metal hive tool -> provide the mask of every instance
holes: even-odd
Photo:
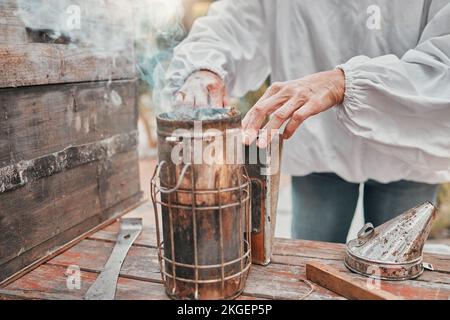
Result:
[[[366,224],[358,233],[358,237],[348,242],[345,260],[345,265],[351,270],[357,273],[376,278],[387,280],[404,280],[414,278],[420,276],[424,269],[424,264],[422,260],[422,255],[423,247],[430,231],[432,223],[436,215],[436,209],[431,203],[427,202],[409,210],[376,228],[370,223]]]
[[[85,296],[84,300],[115,300],[116,287],[119,274],[123,263],[129,250],[134,242],[142,231],[142,218],[122,218],[116,244],[109,258],[102,271],[96,280],[88,290]]]

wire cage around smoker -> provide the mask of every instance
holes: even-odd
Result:
[[[172,183],[163,182],[162,177],[174,176],[174,167],[163,161],[157,167],[151,181],[151,195],[153,200],[157,233],[158,255],[162,277],[168,296],[175,299],[233,299],[242,293],[251,264],[250,195],[251,184],[244,166],[240,166],[238,170],[233,170],[234,177],[226,177],[237,181],[236,185],[228,188],[196,189],[197,170],[202,170],[201,166],[186,163],[176,175],[176,179],[170,179]],[[216,175],[213,179],[221,179]],[[213,185],[220,186],[220,182]]]

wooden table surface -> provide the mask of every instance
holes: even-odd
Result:
[[[95,280],[113,249],[120,224],[116,222],[93,234],[59,255],[26,274],[19,279],[0,289],[0,297],[4,299],[82,299],[88,289]],[[267,267],[252,265],[244,292],[239,299],[297,299],[309,291],[310,287],[299,279],[305,279],[305,263],[315,261],[332,266],[352,277],[354,281],[364,283],[368,278],[349,272],[345,267],[343,261],[345,246],[341,244],[285,239],[277,239],[274,246],[272,261]],[[144,221],[143,231],[130,250],[121,270],[115,299],[169,299],[165,294],[159,270],[152,210],[148,202],[140,207],[130,212],[126,216],[143,217]],[[381,281],[381,288],[394,294],[409,299],[450,299],[450,255],[425,254],[424,260],[433,264],[437,271],[426,271],[418,279],[398,282]],[[314,291],[306,299],[344,299],[338,295],[314,284]],[[80,289],[67,287],[69,266],[81,269]]]

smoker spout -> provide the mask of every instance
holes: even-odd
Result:
[[[346,266],[352,271],[377,278],[392,280],[402,280],[418,277],[423,271],[422,258],[423,248],[430,231],[433,222],[436,216],[436,209],[431,203],[427,202],[407,211],[393,219],[374,229],[370,224],[366,224],[358,234],[358,238],[351,240],[347,245],[347,253],[345,259]]]

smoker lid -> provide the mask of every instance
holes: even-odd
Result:
[[[423,247],[430,231],[432,222],[436,215],[436,209],[431,203],[427,202],[409,210],[376,228],[370,223],[366,224],[358,233],[358,237],[348,242],[345,260],[345,264],[350,270],[364,275],[387,280],[403,280],[417,277],[423,272],[422,257]]]
[[[198,127],[203,132],[209,129],[216,129],[223,131],[233,129],[241,128],[241,115],[235,108],[187,108],[179,107],[172,111],[159,114],[156,118],[158,135],[165,136],[172,136],[176,130],[185,129],[191,131],[195,131]]]

